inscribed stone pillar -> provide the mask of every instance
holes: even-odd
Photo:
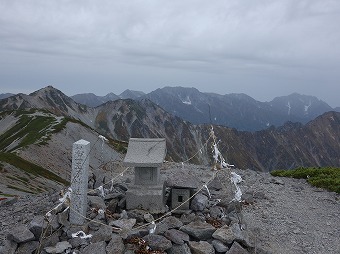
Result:
[[[71,186],[72,192],[71,197],[70,221],[71,224],[84,225],[87,208],[87,202],[88,180],[89,157],[90,147],[90,142],[83,139],[73,143],[72,160],[72,165]]]

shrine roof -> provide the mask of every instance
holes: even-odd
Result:
[[[124,161],[125,166],[140,167],[157,167],[161,166],[165,158],[166,152],[166,142],[164,138],[130,138],[126,155]]]

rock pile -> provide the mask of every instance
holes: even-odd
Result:
[[[151,214],[147,211],[141,210],[126,210],[125,193],[128,186],[124,183],[113,185],[110,190],[104,189],[104,193],[94,190],[88,194],[88,201],[87,222],[81,226],[70,225],[68,218],[70,207],[65,203],[47,215],[36,215],[27,225],[23,225],[10,229],[7,235],[6,243],[0,252],[8,254],[13,253],[70,253],[75,254],[79,253],[88,254],[93,253],[102,254],[157,254],[163,253],[180,254],[186,253],[201,254],[226,253],[230,254],[243,253],[254,253],[254,247],[253,238],[247,230],[243,220],[241,205],[239,202],[230,201],[232,193],[225,193],[217,183],[210,183],[209,188],[201,190],[191,201],[190,210],[173,211],[163,214]],[[262,253],[258,248],[256,253]]]

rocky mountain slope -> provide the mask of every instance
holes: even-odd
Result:
[[[212,93],[203,93],[194,88],[172,87],[167,87],[153,91],[141,98],[147,98],[171,113],[195,124],[207,123],[211,123],[235,128],[239,130],[249,131],[253,131],[265,129],[271,125],[280,126],[289,121],[305,123],[326,112],[333,110],[327,103],[319,100],[315,97],[296,94],[292,94],[288,96],[277,97],[270,102],[260,102],[244,94],[232,94],[220,95]]]
[[[72,146],[74,142],[80,139],[85,139],[91,142],[92,148],[90,160],[90,164],[91,172],[96,170],[105,163],[109,163],[115,160],[120,154],[115,151],[114,147],[118,148],[117,143],[103,143],[98,137],[99,134],[92,129],[86,126],[81,122],[62,116],[57,116],[45,111],[31,110],[29,111],[8,111],[0,114],[0,133],[1,137],[0,142],[0,196],[7,195],[21,195],[29,193],[36,193],[53,190],[59,190],[70,181]]]
[[[102,134],[117,140],[126,141],[131,137],[165,137],[167,142],[167,160],[180,161],[190,161],[191,163],[210,164],[211,160],[211,150],[210,125],[194,125],[181,119],[167,112],[149,100],[123,100],[111,101],[95,108],[86,107],[77,103],[54,88],[48,87],[28,96],[19,95],[0,101],[3,110],[7,109],[41,107],[52,112],[75,118],[85,123]],[[221,126],[214,126],[215,135],[220,139],[220,150],[230,163],[240,168],[248,168],[263,171],[269,171],[275,169],[286,169],[301,166],[340,166],[340,113],[334,112],[328,112],[304,125],[290,122],[278,128],[272,127],[265,130],[254,132],[244,132]],[[48,95],[44,101],[43,96],[36,96],[39,94]]]

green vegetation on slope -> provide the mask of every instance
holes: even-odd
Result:
[[[340,193],[340,168],[329,167],[321,168],[307,168],[302,167],[291,170],[276,170],[271,172],[272,176],[288,177],[308,179],[306,181],[314,186],[324,188],[328,190]]]
[[[62,178],[55,174],[37,165],[25,160],[18,156],[12,153],[0,153],[0,161],[3,161],[8,163],[28,173],[32,174],[36,176],[40,176],[48,179],[54,181],[61,183],[65,185],[69,185],[69,182],[68,182]]]
[[[0,147],[0,151],[3,151],[14,142],[17,142],[16,146],[11,147],[10,151],[36,143],[45,144],[49,139],[51,134],[61,131],[65,126],[68,120],[64,118],[59,122],[54,116],[38,115],[32,115],[32,112],[21,112],[20,118],[14,126],[1,135]]]

